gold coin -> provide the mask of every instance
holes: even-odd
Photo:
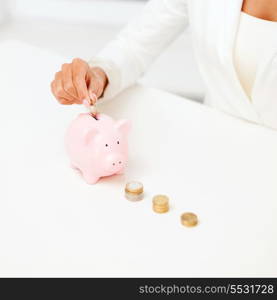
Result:
[[[153,210],[157,213],[165,213],[169,211],[169,207],[168,206],[161,209],[154,206],[153,205]]]
[[[125,187],[125,191],[129,193],[137,194],[141,194],[143,191],[143,184],[137,181],[131,181],[127,183]]]
[[[143,199],[143,187],[142,183],[141,183],[137,181],[130,181],[132,182],[128,182],[125,187],[125,196],[128,200],[133,201],[138,201]]]
[[[97,113],[98,112],[95,105],[91,105],[93,106],[90,106],[90,111],[93,116],[95,116]]]
[[[197,225],[198,224],[198,220],[197,215],[193,214],[195,213],[188,212],[187,213],[183,213],[181,216],[181,221],[182,225],[186,226],[187,227],[193,227]]]
[[[169,198],[165,195],[155,195],[152,200],[153,206],[153,210],[158,213],[165,213],[169,211]]]
[[[152,199],[154,205],[157,206],[163,206],[168,204],[169,202],[169,198],[165,195],[157,195],[153,197],[153,201]]]

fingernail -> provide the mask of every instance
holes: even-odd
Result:
[[[86,107],[90,107],[90,102],[86,99],[85,98],[82,102],[84,106],[85,105]]]
[[[97,96],[94,92],[90,91],[89,93],[90,97],[94,104],[96,102],[98,97]]]

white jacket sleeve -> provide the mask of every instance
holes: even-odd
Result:
[[[111,42],[94,58],[88,63],[91,67],[95,66],[100,67],[106,72],[109,82],[101,101],[112,98],[127,87],[133,84],[144,72],[150,64],[185,28],[188,22],[187,17],[187,0],[150,0],[146,5],[141,16],[138,17],[119,33],[116,39]]]

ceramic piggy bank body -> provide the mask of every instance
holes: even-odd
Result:
[[[70,158],[72,167],[78,169],[82,174],[85,181],[90,184],[96,183],[100,177],[123,173],[127,160],[128,154],[128,139],[127,139],[130,128],[130,121],[124,120],[115,121],[110,117],[104,114],[97,114],[95,119],[90,113],[83,113],[78,116],[70,125],[66,133],[65,142],[67,152]]]

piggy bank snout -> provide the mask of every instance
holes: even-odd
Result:
[[[112,172],[113,171],[119,170],[125,166],[126,162],[126,158],[122,154],[118,153],[112,153],[114,154],[109,154],[106,158],[106,168],[107,170]]]

